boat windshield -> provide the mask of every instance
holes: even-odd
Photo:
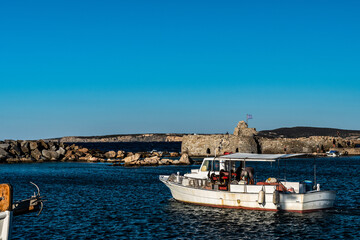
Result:
[[[204,160],[203,165],[202,163],[201,170],[202,172],[211,171],[219,171],[220,165],[219,160]]]

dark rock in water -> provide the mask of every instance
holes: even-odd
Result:
[[[179,153],[177,152],[170,152],[169,155],[170,153],[170,157],[178,157],[179,155]]]
[[[122,158],[120,159],[124,158],[126,153],[124,152],[126,151],[119,150],[118,152],[117,150],[117,154],[116,158]]]
[[[164,158],[163,160],[162,158],[160,162],[159,160],[159,165],[167,165],[172,164],[173,160]]]
[[[73,151],[69,150],[65,153],[64,160],[69,160],[71,155],[73,154]]]
[[[6,143],[2,143],[1,145],[0,143],[0,149],[4,149],[6,151],[9,149],[10,145],[11,144]]]
[[[99,161],[99,159],[95,157],[94,158],[91,154],[87,153],[84,157],[80,157],[79,160],[84,161],[91,162],[95,162]]]
[[[66,150],[64,148],[60,147],[59,148],[56,152],[60,155],[64,156],[66,152]]]
[[[60,154],[55,151],[47,150],[42,150],[42,155],[45,159],[50,160],[58,160],[60,156]]]
[[[138,153],[135,154],[130,156],[129,156],[123,159],[123,160],[125,163],[125,165],[133,165],[137,163],[135,162],[139,160],[141,155]]]
[[[10,147],[9,153],[10,153],[16,156],[21,156],[21,152],[22,153],[20,148],[19,148],[17,144],[13,145]]]
[[[16,157],[14,158],[8,158],[5,160],[9,163],[15,163],[20,162],[20,159]]]
[[[75,150],[74,156],[75,155],[76,157],[80,157],[84,155],[83,153],[78,151],[79,150]]]
[[[116,152],[114,151],[108,151],[110,152],[106,152],[105,155],[106,158],[115,158],[116,156]]]
[[[173,160],[172,163],[174,165],[176,165],[181,164],[179,160]]]
[[[29,147],[31,151],[32,151],[38,148],[38,146],[37,142],[33,141],[32,140],[29,144]]]
[[[9,153],[3,149],[1,147],[0,149],[0,161],[2,159],[6,159],[9,155]]]
[[[42,150],[42,155],[45,159],[50,160],[52,157],[50,151],[46,150]]]
[[[39,150],[45,149],[49,149],[49,147],[43,140],[39,140],[38,143],[40,149]]]
[[[33,162],[33,159],[30,157],[23,157],[19,159],[20,162],[29,163],[29,162]]]
[[[37,161],[39,161],[41,157],[41,153],[38,149],[34,149],[31,153],[31,156]]]
[[[153,156],[157,156],[161,157],[164,155],[162,154],[164,153],[155,151],[150,154]]]
[[[141,161],[139,161],[138,165],[157,165],[159,163],[160,159],[160,157],[158,156],[154,156],[152,157],[148,157],[144,159]],[[135,164],[134,162],[133,164]]]
[[[11,145],[15,145],[18,143],[16,141],[12,140],[5,140],[5,143],[7,143]]]
[[[191,159],[187,153],[184,153],[179,160],[178,164],[184,164],[189,165],[193,163],[192,159]]]
[[[47,143],[47,144],[49,147],[50,150],[54,145],[55,147],[55,143],[51,141],[50,141],[48,142]]]
[[[23,142],[22,142],[20,146],[21,146],[21,151],[25,154],[26,154],[30,153],[29,144],[29,142],[25,141]]]
[[[86,153],[89,151],[87,148],[79,148],[77,151],[85,154]]]

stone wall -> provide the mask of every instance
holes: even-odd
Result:
[[[273,154],[281,153],[285,153],[285,148],[287,153],[308,153],[325,152],[334,147],[333,145],[333,141],[335,138],[335,147],[338,148],[353,147],[353,141],[344,139],[339,137],[317,136],[310,136],[312,137],[292,138],[258,138],[259,145],[260,147],[261,153],[268,154],[275,153]]]
[[[355,147],[356,141],[339,137],[319,136],[315,136],[295,138],[287,138],[257,137],[255,128],[249,128],[245,122],[240,121],[234,131],[234,134],[193,135],[187,135],[183,136],[182,147],[182,152],[186,152],[191,156],[214,156],[215,153],[215,149],[217,149],[216,155],[221,155],[227,152],[261,153],[266,154],[295,153],[324,153],[332,149],[343,149],[339,152],[350,154],[348,155],[356,155],[360,154],[360,149]],[[335,147],[333,142],[335,138]],[[218,149],[220,145],[222,149]]]
[[[216,150],[216,155],[222,155],[226,152],[230,152],[234,153],[237,152],[258,153],[258,144],[256,138],[254,137],[257,132],[254,128],[248,128],[248,125],[244,121],[240,121],[234,131],[234,134],[221,134],[199,135],[187,135],[183,136],[182,143],[182,152],[187,153],[191,156],[215,156],[215,148]]]
[[[257,153],[257,144],[254,138],[245,136],[241,137],[230,134],[216,134],[212,135],[187,135],[183,137],[181,152],[187,153],[191,156],[215,156],[215,148],[216,150],[216,155],[222,155],[226,152],[242,152]],[[218,148],[222,145],[221,149]]]

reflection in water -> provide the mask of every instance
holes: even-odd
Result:
[[[319,224],[319,219],[325,220],[327,212],[319,212],[307,214],[290,213],[282,212],[256,211],[237,209],[223,209],[199,206],[181,203],[174,200],[170,200],[165,210],[174,225],[181,226],[179,229],[184,229],[183,235],[191,233],[197,237],[212,238],[240,239],[257,238],[265,239],[266,238],[286,238],[307,237],[316,238],[323,225]],[[314,225],[315,221],[319,226]]]

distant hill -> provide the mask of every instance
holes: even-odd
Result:
[[[57,140],[63,142],[181,142],[184,135],[188,135],[184,133],[151,133],[149,134],[118,134],[114,135],[94,136],[71,136],[59,138],[46,139],[49,140]],[[293,127],[291,128],[280,128],[272,130],[267,130],[259,131],[257,135],[261,137],[274,138],[294,138],[316,136],[326,136],[335,137],[339,136],[344,138],[348,138],[355,139],[360,138],[360,130],[348,130],[329,128],[307,127]],[[197,134],[200,135],[214,135],[212,134]]]
[[[258,136],[265,137],[273,138],[277,137],[294,138],[302,137],[317,136],[331,136],[335,137],[339,136],[345,138],[359,138],[360,136],[360,130],[348,130],[329,128],[307,127],[293,127],[291,128],[280,128],[272,130],[268,130],[260,131],[258,132]]]

